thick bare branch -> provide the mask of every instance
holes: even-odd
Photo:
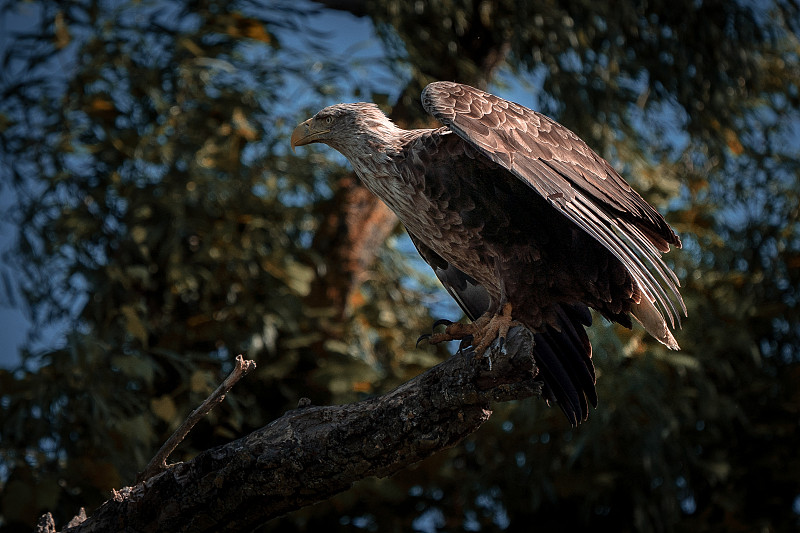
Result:
[[[533,336],[526,330],[515,327],[502,350],[493,346],[491,358],[475,358],[470,350],[460,353],[383,396],[347,405],[295,409],[261,429],[241,439],[207,451],[187,463],[179,463],[135,486],[122,489],[81,524],[63,530],[68,532],[125,531],[246,531],[288,512],[328,498],[348,488],[356,481],[371,476],[388,476],[437,452],[453,446],[480,427],[489,418],[491,402],[525,398],[540,393],[540,384],[534,381],[536,369],[532,356]]]

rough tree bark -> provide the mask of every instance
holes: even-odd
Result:
[[[437,452],[453,446],[480,427],[491,416],[490,403],[530,397],[541,392],[541,382],[534,381],[537,371],[532,355],[533,335],[519,327],[512,329],[503,349],[494,344],[483,358],[475,358],[471,350],[463,351],[385,395],[347,405],[297,408],[263,428],[234,442],[203,452],[191,461],[177,464],[139,484],[119,490],[87,519],[77,516],[62,532],[140,531],[199,532],[248,531],[280,515],[330,497],[350,487],[356,481],[371,476],[386,477]],[[38,532],[56,532],[51,516],[41,519]]]

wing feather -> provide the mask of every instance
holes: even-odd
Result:
[[[681,246],[680,240],[660,214],[634,191],[616,171],[573,132],[544,115],[514,103],[465,85],[448,82],[436,82],[427,86],[422,94],[423,107],[431,114],[490,159],[506,168],[545,198],[554,208],[603,245],[626,266],[639,287],[673,326],[680,323],[679,306],[685,315],[686,308],[678,289],[678,279],[661,258],[661,252],[669,251],[669,245]]]

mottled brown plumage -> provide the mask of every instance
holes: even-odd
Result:
[[[632,190],[616,171],[572,132],[542,114],[468,86],[449,82],[431,83],[422,93],[423,107],[445,125],[437,129],[402,130],[394,125],[373,103],[331,105],[297,127],[292,136],[292,147],[322,141],[345,155],[366,187],[381,198],[401,219],[418,250],[469,318],[500,316],[501,309],[510,309],[512,317],[537,333],[535,354],[549,399],[557,402],[574,425],[588,416],[588,401],[596,406],[595,377],[590,345],[584,329],[591,321],[587,305],[611,320],[631,328],[631,316],[638,319],[653,336],[674,350],[678,348],[666,322],[675,327],[684,308],[676,277],[660,258],[673,245],[680,247],[680,240],[657,211]],[[478,337],[497,333],[473,330]],[[465,334],[455,327],[447,328],[457,336]]]

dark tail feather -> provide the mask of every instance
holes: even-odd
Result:
[[[582,305],[561,305],[558,315],[559,331],[549,325],[546,331],[535,335],[534,357],[539,368],[544,385],[543,395],[546,400],[556,402],[573,426],[588,419],[588,405],[597,406],[595,370],[591,359],[592,349],[584,327],[591,325],[591,316],[588,309]]]

